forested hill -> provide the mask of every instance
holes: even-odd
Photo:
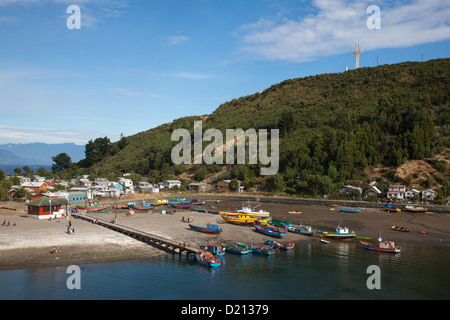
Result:
[[[411,62],[360,69],[334,74],[325,74],[283,81],[261,92],[227,102],[219,106],[211,115],[182,118],[150,130],[126,138],[105,148],[94,148],[95,141],[91,141],[92,152],[88,154],[86,159],[73,166],[71,173],[92,173],[103,175],[113,172],[117,174],[132,172],[155,180],[178,176],[186,170],[203,172],[196,175],[198,181],[212,172],[222,170],[218,166],[194,167],[174,166],[171,160],[171,150],[176,143],[171,141],[171,133],[178,128],[185,128],[193,133],[193,121],[203,120],[203,129],[216,128],[220,130],[242,128],[269,129],[280,128],[280,173],[287,185],[293,176],[298,176],[306,182],[310,176],[325,177],[335,183],[366,178],[366,169],[376,166],[390,166],[394,168],[401,165],[410,159],[425,159],[441,153],[449,147],[450,96],[450,58],[424,62]],[[242,166],[235,169],[233,175],[251,182],[259,178],[257,166]]]

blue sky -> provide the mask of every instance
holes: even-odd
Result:
[[[129,136],[185,116],[210,114],[224,102],[261,91],[284,80],[318,74],[339,72],[356,67],[353,52],[356,41],[365,50],[360,57],[360,67],[371,67],[382,64],[424,60],[450,57],[450,5],[448,1],[424,0],[399,1],[291,0],[91,0],[0,0],[0,144],[38,142],[56,143],[67,142],[83,144],[92,139],[106,136],[115,142],[121,134]],[[66,22],[71,15],[65,11],[72,4],[81,8],[81,29],[68,29]],[[370,4],[380,7],[380,29],[369,29],[365,23],[374,12],[366,13]]]

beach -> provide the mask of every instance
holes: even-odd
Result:
[[[16,211],[0,209],[0,221],[10,221],[11,226],[0,226],[0,270],[54,266],[64,266],[134,259],[146,259],[167,253],[123,234],[72,216],[68,218],[41,220],[27,217],[24,204],[7,204],[16,207]],[[375,239],[380,236],[398,243],[418,243],[438,245],[450,245],[450,214],[429,212],[421,213],[399,212],[388,212],[378,209],[363,208],[361,213],[341,213],[339,209],[325,206],[316,206],[269,203],[250,203],[250,205],[269,212],[274,219],[290,221],[293,225],[304,224],[319,228],[334,228],[339,225],[357,233],[358,236]],[[128,210],[114,210],[110,208],[111,213],[103,213],[87,214],[101,220],[110,221],[116,216],[117,224],[180,242],[198,248],[209,242],[237,241],[244,242],[258,242],[268,237],[254,231],[253,227],[238,226],[224,223],[219,214],[188,211],[175,211],[167,206],[153,208],[152,213],[136,211],[134,216],[128,215]],[[216,212],[223,211],[234,211],[237,207],[248,204],[229,200],[214,201],[210,200],[203,205],[197,207]],[[189,218],[194,225],[203,225],[209,222],[219,224],[223,232],[217,236],[192,231],[184,220]],[[313,237],[289,233],[282,241],[315,241]],[[389,229],[394,225],[408,227],[411,232],[400,232]],[[70,235],[66,232],[69,222],[76,232]],[[161,210],[166,210],[167,214],[161,214]]]

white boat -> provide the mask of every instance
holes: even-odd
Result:
[[[243,207],[239,207],[236,211],[238,213],[243,213],[252,216],[257,217],[261,217],[268,218],[270,214],[271,213],[263,210],[256,211],[250,207],[248,206],[241,206]]]

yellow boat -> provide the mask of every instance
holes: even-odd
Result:
[[[250,225],[252,226],[256,224],[259,225],[268,225],[268,223],[266,219],[257,217],[253,217],[249,215],[245,214],[240,214],[236,215],[235,213],[231,214],[231,215],[226,212],[220,212],[220,214],[223,220],[227,223],[239,225]]]
[[[164,199],[164,200],[157,199],[159,200],[153,201],[152,200],[151,205],[156,206],[168,204],[168,200]]]

